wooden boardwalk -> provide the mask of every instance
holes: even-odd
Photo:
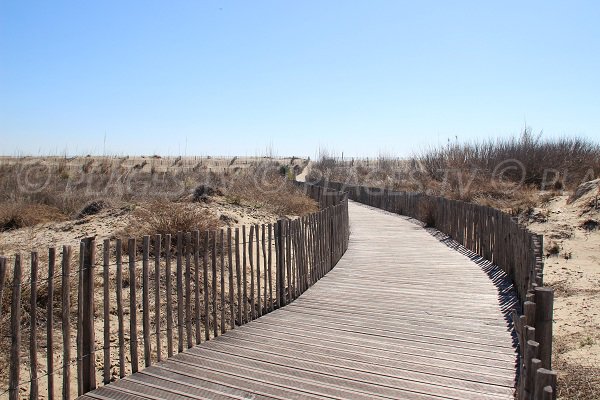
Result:
[[[504,280],[500,275],[474,262],[465,251],[456,251],[408,219],[354,203],[350,203],[351,237],[349,249],[335,268],[292,304],[135,374],[82,396],[87,399],[363,399],[512,399],[516,370],[517,356],[506,314],[512,300],[498,291]]]

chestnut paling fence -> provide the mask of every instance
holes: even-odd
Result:
[[[551,399],[556,397],[556,374],[552,369],[552,341],[553,289],[543,286],[543,237],[531,232],[517,222],[516,218],[499,210],[484,206],[417,193],[398,192],[385,189],[350,185],[331,182],[321,182],[322,186],[348,194],[349,199],[387,211],[423,220],[461,244],[466,248],[497,265],[512,279],[515,290],[519,298],[519,309],[512,312],[512,320],[518,339],[520,361],[516,397],[525,400]]]
[[[26,258],[19,254],[10,259],[0,257],[0,302],[0,317],[4,350],[0,356],[9,368],[1,374],[0,397],[36,399],[40,397],[69,399],[126,376],[154,363],[222,334],[291,302],[332,269],[347,249],[349,236],[347,195],[308,185],[305,191],[321,203],[321,211],[296,219],[208,232],[177,232],[172,235],[145,236],[139,240],[105,240],[101,243],[92,238],[82,240],[78,252],[65,245],[61,251],[51,247],[44,256],[34,251]]]

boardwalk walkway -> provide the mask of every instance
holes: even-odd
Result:
[[[425,230],[404,218],[351,202],[350,207],[351,229],[350,247],[336,267],[293,303],[246,325],[115,383],[86,394],[86,399],[267,399],[379,399],[512,399],[517,358],[510,329],[505,318],[506,296],[500,296],[497,287],[503,281],[461,253],[452,249]]]

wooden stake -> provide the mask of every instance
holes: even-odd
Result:
[[[212,302],[213,336],[215,339],[218,335],[218,331],[217,308],[217,253],[216,248],[217,238],[217,234],[216,230],[213,234],[212,249],[212,283],[211,287],[212,293]]]
[[[83,333],[83,350],[82,371],[83,375],[82,390],[84,394],[96,388],[95,361],[95,342],[94,319],[94,287],[95,265],[95,242],[94,238],[88,238],[84,240],[85,244],[85,248],[83,268]]]
[[[117,239],[116,244],[116,265],[117,269],[116,274],[116,299],[117,305],[118,327],[119,355],[119,362],[120,378],[125,377],[125,350],[123,305],[122,284],[123,280],[122,275],[122,243],[121,239]]]
[[[179,231],[177,234],[176,276],[177,296],[177,320],[178,342],[178,353],[183,352],[184,348],[184,320],[183,283],[183,232]]]
[[[37,286],[38,264],[38,256],[37,252],[31,252],[31,281],[30,286],[31,290],[30,301],[30,375],[30,391],[29,398],[32,400],[37,400],[39,392],[38,391],[38,376],[37,369],[38,371],[37,342]]]
[[[191,292],[191,282],[192,278],[191,273],[191,233],[187,232],[185,235],[185,320],[187,343],[187,348],[193,347],[192,325]]]
[[[246,243],[247,239],[246,234],[246,227],[244,224],[242,227],[242,233],[243,241],[242,239],[243,246],[242,250],[243,262],[242,280],[243,292],[243,319],[242,323],[248,322],[248,312],[247,307],[248,303],[247,290],[247,271],[246,248]]]
[[[154,238],[154,248],[155,268],[154,272],[155,284],[155,300],[154,298],[155,306],[155,328],[157,352],[157,361],[160,362],[162,358],[161,328],[161,316],[160,275],[161,249],[161,234],[156,234]]]
[[[129,262],[129,287],[130,291],[129,295],[130,299],[130,345],[131,367],[132,373],[136,373],[139,367],[138,358],[137,320],[137,310],[136,287],[136,242],[135,238],[130,238],[128,242]]]
[[[261,273],[260,250],[260,228],[258,224],[255,225],[256,235],[256,267],[257,275],[256,273],[257,285],[257,311],[258,317],[262,316],[261,297],[262,296],[261,289]]]
[[[48,282],[47,297],[48,295],[47,306],[46,336],[47,340],[46,342],[47,358],[47,370],[48,400],[53,400],[55,396],[54,383],[54,334],[54,319],[53,310],[54,288],[54,279],[56,256],[56,248],[49,248],[48,259]],[[1,301],[1,295],[0,297],[0,303]]]
[[[21,292],[22,278],[21,255],[16,253],[15,259],[11,308],[11,345],[10,356],[9,379],[9,400],[19,400],[20,363],[21,333]]]
[[[195,329],[195,334],[196,344],[200,344],[201,340],[201,315],[200,292],[200,267],[201,269],[200,260],[200,232],[196,230],[193,233],[193,243],[194,265],[195,270],[194,277],[194,289],[195,305],[194,309]]]
[[[234,271],[232,255],[232,233],[231,228],[227,228],[227,238],[228,260],[228,269],[229,287],[230,317],[231,329],[235,329],[235,320],[234,287]]]
[[[150,285],[149,280],[149,268],[150,246],[150,236],[146,235],[143,238],[143,254],[142,277],[142,293],[143,321],[144,355],[145,367],[149,367],[151,364],[151,349],[150,334],[151,336],[150,327],[150,317],[149,294]]]
[[[173,316],[172,293],[172,279],[171,256],[171,243],[172,241],[171,234],[165,234],[165,263],[166,299],[166,309],[167,335],[167,356],[168,358],[172,357],[174,353],[173,334]]]
[[[62,261],[62,278],[61,282],[62,290],[61,302],[62,306],[62,324],[63,358],[63,369],[62,396],[63,400],[70,400],[70,391],[71,387],[70,376],[71,351],[70,328],[70,310],[71,306],[70,295],[70,274],[71,246],[63,246]]]
[[[239,237],[239,228],[235,228],[235,264],[236,272],[237,294],[237,309],[238,313],[237,317],[239,326],[243,324],[243,320],[242,313],[243,312],[242,305],[241,271],[240,270],[240,251],[239,244],[240,246]]]
[[[256,318],[255,311],[255,303],[254,280],[253,256],[253,240],[254,226],[251,225],[250,228],[248,246],[248,252],[250,268],[250,284],[251,314],[251,320],[254,320]]]
[[[2,306],[3,302],[2,301],[4,289],[4,287],[6,279],[6,270],[7,272],[6,263],[6,258],[4,257],[0,257],[0,319],[2,316]]]
[[[272,282],[272,231],[273,225],[268,223],[268,247],[267,264],[268,286],[268,305],[269,311],[273,311],[273,307],[274,303],[273,301]]]
[[[220,242],[221,246],[220,263],[220,295],[221,315],[221,319],[220,323],[221,327],[221,333],[226,333],[226,323],[225,308],[226,310],[225,301],[225,282],[224,278],[225,272],[225,242],[224,231],[222,228],[220,231]]]
[[[207,230],[205,233],[205,241],[203,263],[203,280],[204,302],[204,319],[205,339],[207,342],[210,338],[210,324],[209,303],[208,280],[209,279],[208,272],[208,267],[209,261],[208,256],[210,244],[210,234]]]
[[[104,385],[110,383],[110,369],[111,365],[110,358],[110,319],[109,282],[110,247],[110,240],[106,239],[103,243],[103,330],[104,328],[103,337],[103,381]]]

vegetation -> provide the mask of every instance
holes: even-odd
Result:
[[[324,151],[313,165],[309,180],[315,181],[323,179],[340,182],[390,188],[396,190],[426,193],[491,206],[516,214],[530,211],[533,206],[548,199],[547,193],[557,193],[567,190],[573,190],[583,182],[597,178],[600,173],[600,145],[582,138],[543,139],[542,134],[534,135],[528,127],[518,137],[469,143],[450,143],[446,146],[430,149],[405,160],[382,154],[374,160],[365,159],[361,160],[337,158]]]
[[[280,215],[300,215],[316,210],[314,202],[301,194],[289,180],[293,165],[259,158],[241,165],[237,157],[223,162],[223,168],[215,168],[218,163],[213,160],[188,165],[181,157],[174,160],[156,158],[137,160],[128,157],[114,158],[81,158],[49,157],[12,159],[0,164],[0,231],[12,230],[48,222],[83,218],[111,207],[128,207],[132,209],[141,204],[134,216],[148,220],[155,220],[153,224],[146,223],[149,229],[157,228],[154,233],[160,233],[169,229],[205,225],[193,223],[207,218],[190,203],[197,202],[209,202],[212,197],[225,195],[230,199],[265,208]],[[143,213],[149,210],[157,218],[153,219]]]

